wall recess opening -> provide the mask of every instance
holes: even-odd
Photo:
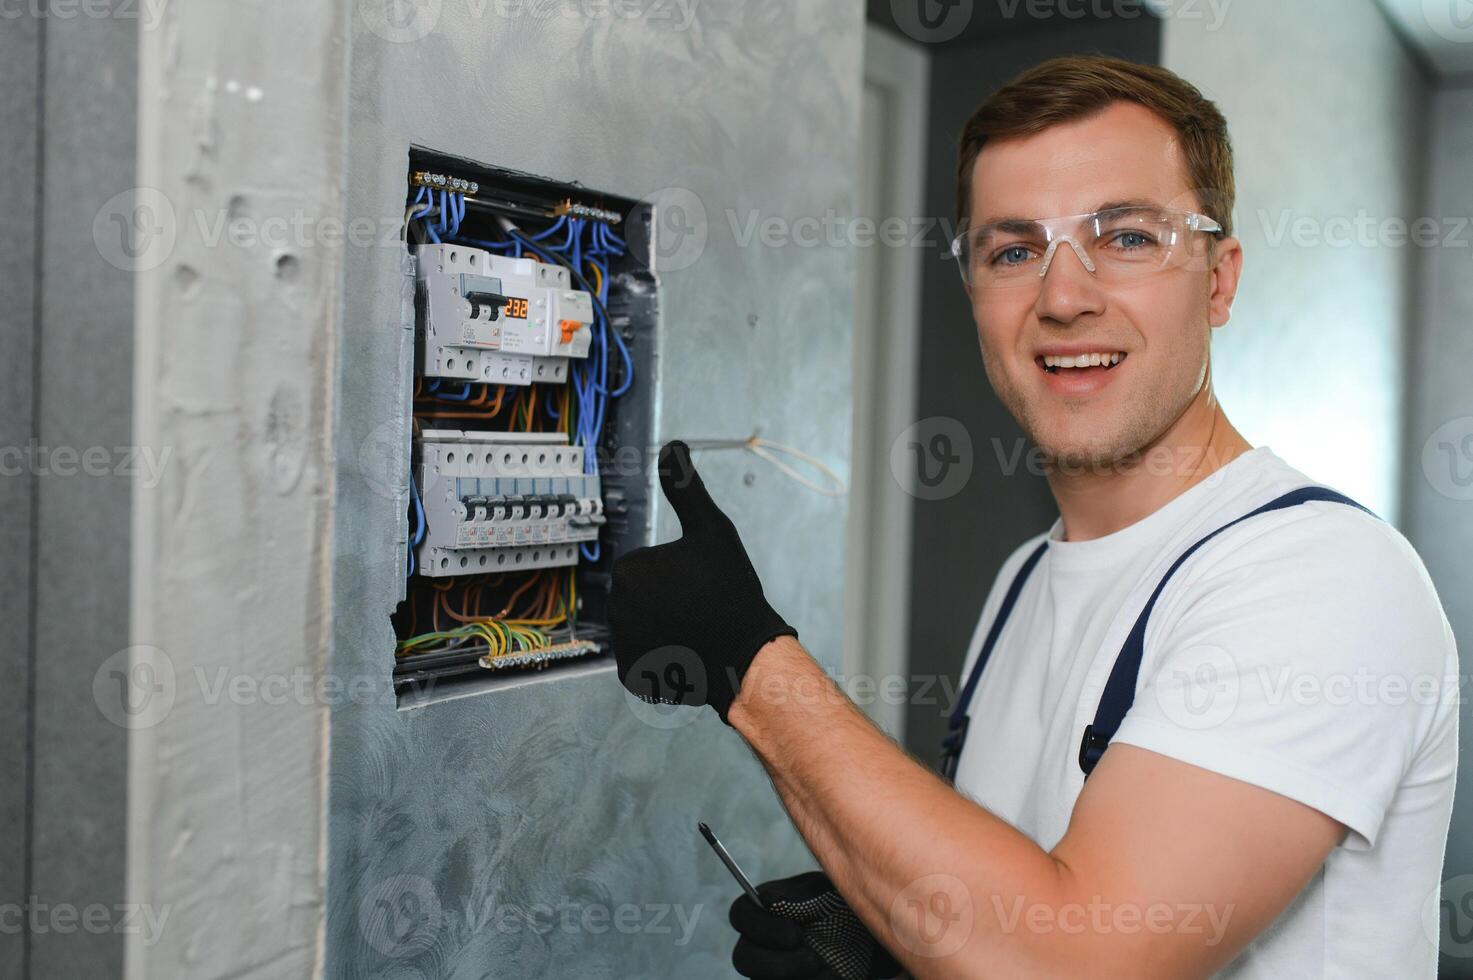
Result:
[[[392,619],[396,637],[393,677],[401,708],[560,675],[579,676],[610,661],[606,602],[613,558],[648,541],[657,307],[655,280],[650,264],[653,224],[650,204],[412,146],[407,174],[406,245],[414,259],[415,290],[409,534],[404,595]]]

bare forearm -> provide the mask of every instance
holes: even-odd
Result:
[[[1028,838],[958,794],[896,746],[855,708],[795,641],[784,637],[765,648],[750,669],[729,718],[762,759],[795,823],[835,883],[873,932],[916,976],[952,978],[1044,969],[1065,964],[1040,962],[1041,944],[1030,942],[1024,922],[1011,916],[1012,909],[1034,905],[1057,907],[1066,893],[1067,871]]]

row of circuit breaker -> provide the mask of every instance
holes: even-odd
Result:
[[[417,250],[417,280],[424,307],[421,372],[425,378],[524,386],[536,383],[560,384],[568,380],[568,359],[588,357],[594,320],[593,301],[590,293],[572,287],[569,271],[562,266],[451,244],[421,245]]]
[[[580,544],[595,541],[605,519],[598,475],[583,472],[583,448],[570,445],[561,433],[490,432],[430,429],[422,432],[419,482],[426,530],[415,557],[421,574],[433,577],[526,570],[577,564]]]

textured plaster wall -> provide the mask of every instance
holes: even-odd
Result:
[[[143,932],[127,937],[126,975],[137,980],[306,977],[321,969],[328,701],[315,684],[328,668],[333,480],[331,428],[343,245],[333,230],[342,215],[348,7],[343,4],[198,2],[166,5],[160,22],[142,32],[139,91],[139,181],[154,234],[138,275],[135,428],[141,444],[169,449],[169,462],[157,487],[137,490],[133,518],[133,679],[139,684],[129,752],[128,886],[131,898],[167,918],[154,942]]]
[[[1228,415],[1251,443],[1265,444],[1312,477],[1337,486],[1386,517],[1397,520],[1404,396],[1403,367],[1418,250],[1381,233],[1388,220],[1410,221],[1419,215],[1427,87],[1419,69],[1372,0],[1310,0],[1288,4],[1264,0],[1236,0],[1221,17],[1164,17],[1163,64],[1197,85],[1224,110],[1235,143],[1237,184],[1236,233],[1245,246],[1244,280],[1229,323],[1214,336],[1214,381]]]
[[[397,712],[386,690],[393,646],[388,617],[401,590],[408,438],[402,425],[411,377],[401,250],[395,244],[348,250],[340,348],[334,572],[334,672],[378,685],[379,696],[332,709],[326,974],[332,977],[726,977],[734,935],[724,920],[735,886],[694,832],[697,819],[709,820],[758,880],[813,866],[752,757],[710,711],[681,716],[682,728],[655,728],[629,707],[611,669],[552,675],[537,683]],[[387,22],[380,4],[362,3],[354,20],[346,205],[350,216],[401,218],[410,143],[665,204],[659,375],[636,382],[657,387],[657,439],[761,435],[800,447],[845,472],[851,384],[852,254],[834,245],[740,243],[753,216],[790,222],[854,208],[862,13],[854,3],[712,0],[638,5],[643,16],[615,14],[620,5],[587,5],[585,15],[534,13],[546,4],[423,4],[423,20]],[[772,600],[831,669],[839,662],[844,502],[811,494],[744,455],[709,452],[697,456],[708,484],[739,526]],[[656,538],[674,537],[675,523],[662,502]]]

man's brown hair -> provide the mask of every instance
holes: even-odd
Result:
[[[1086,117],[1120,101],[1134,102],[1157,114],[1177,132],[1186,165],[1188,184],[1198,196],[1204,213],[1218,221],[1227,236],[1232,233],[1231,214],[1235,198],[1232,150],[1226,121],[1219,109],[1195,87],[1167,69],[1108,57],[1075,55],[1055,58],[1037,65],[1013,79],[976,109],[961,133],[957,174],[958,220],[969,220],[971,172],[978,155],[989,140],[1033,135],[1052,126]]]

